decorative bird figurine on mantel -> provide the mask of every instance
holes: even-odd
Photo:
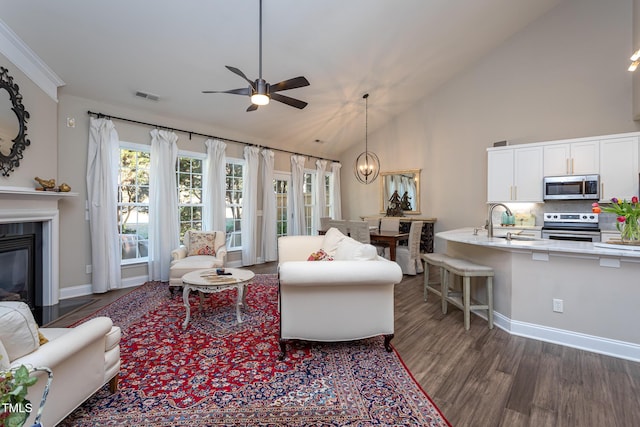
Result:
[[[55,179],[50,179],[46,180],[35,176],[34,180],[38,182],[42,187],[40,188],[36,187],[36,190],[45,191],[55,191],[55,185],[56,187]]]

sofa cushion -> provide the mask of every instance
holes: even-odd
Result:
[[[334,259],[347,261],[351,260],[364,261],[377,259],[377,249],[372,245],[359,242],[349,237],[345,237],[338,245]]]
[[[335,257],[336,252],[341,241],[342,241],[347,237],[336,228],[333,227],[326,231],[323,241],[322,248],[330,257]]]
[[[189,234],[188,251],[188,256],[201,255],[205,255],[216,256],[215,243],[216,232],[204,232],[200,231],[190,230]]]
[[[193,256],[190,256],[173,262],[170,268],[170,273],[171,277],[181,277],[187,273],[197,269],[203,269],[223,267],[223,262],[214,257],[206,255],[197,255]]]
[[[334,257],[332,257],[326,253],[322,248],[318,251],[313,253],[308,257],[307,261],[332,261]]]
[[[38,327],[28,306],[26,303],[17,301],[4,301],[0,303],[0,338],[8,355],[10,362],[32,352],[39,348],[40,344]]]

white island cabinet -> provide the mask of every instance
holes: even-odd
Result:
[[[637,308],[640,292],[640,251],[597,246],[592,243],[541,239],[508,241],[497,237],[489,238],[483,229],[475,235],[473,227],[436,233],[436,237],[446,240],[446,253],[451,256],[490,266],[494,269],[494,319],[495,325],[513,334],[565,345],[636,361],[640,361],[640,319],[640,312]],[[556,300],[556,307],[561,306],[561,312],[553,311]],[[485,295],[475,295],[481,302]]]

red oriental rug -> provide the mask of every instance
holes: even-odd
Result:
[[[395,351],[389,353],[384,350],[382,337],[351,342],[329,343],[294,342],[288,349],[286,359],[279,362],[277,295],[277,275],[257,275],[249,288],[243,324],[237,324],[234,304],[236,290],[206,295],[203,310],[198,310],[198,298],[193,293],[190,300],[192,316],[187,329],[182,329],[185,311],[181,296],[170,297],[166,283],[152,282],[138,288],[91,316],[109,316],[122,328],[120,390],[112,395],[105,386],[62,422],[62,426],[317,426],[451,426],[440,411],[416,382]]]

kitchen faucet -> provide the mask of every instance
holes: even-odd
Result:
[[[504,207],[506,211],[507,215],[512,216],[514,216],[513,215],[509,208],[505,204],[501,203],[491,204],[489,211],[488,223],[487,225],[488,237],[493,237],[493,211],[495,207],[500,206]]]

